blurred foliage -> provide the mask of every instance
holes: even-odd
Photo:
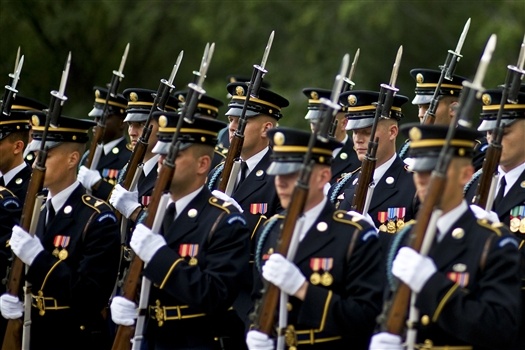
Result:
[[[403,45],[404,51],[397,84],[401,93],[413,98],[414,82],[408,72],[415,67],[436,68],[444,62],[449,49],[454,49],[465,22],[469,17],[473,20],[455,73],[472,79],[486,42],[491,33],[497,33],[497,46],[485,80],[485,87],[493,87],[504,81],[507,65],[516,63],[525,28],[525,0],[447,0],[425,1],[419,0],[302,1],[246,0],[242,1],[184,0],[133,1],[129,0],[0,0],[0,30],[3,34],[1,42],[0,76],[7,82],[7,76],[13,69],[16,50],[20,46],[25,58],[19,89],[21,94],[48,102],[50,90],[57,89],[67,52],[72,50],[72,66],[66,93],[69,99],[64,109],[64,114],[84,119],[93,104],[92,86],[110,82],[112,70],[117,69],[126,43],[130,42],[131,46],[120,90],[130,87],[157,88],[160,79],[168,77],[179,52],[184,49],[184,58],[174,84],[181,90],[192,80],[192,71],[198,69],[205,42],[216,42],[216,48],[204,87],[210,95],[227,101],[225,88],[227,74],[251,75],[253,64],[259,64],[270,32],[275,29],[275,38],[267,65],[268,73],[265,78],[275,91],[287,97],[292,105],[284,111],[282,124],[308,128],[303,119],[307,101],[301,90],[306,87],[331,88],[343,54],[350,53],[352,59],[357,48],[362,49],[354,79],[357,89],[377,90],[380,83],[388,82],[398,46]],[[416,121],[417,109],[410,105],[404,108],[406,121]]]

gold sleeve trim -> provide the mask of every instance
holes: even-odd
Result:
[[[184,258],[179,258],[173,263],[168,272],[164,278],[160,286],[159,285],[159,289],[163,289],[166,283],[172,272],[175,268],[180,262],[184,261]]]

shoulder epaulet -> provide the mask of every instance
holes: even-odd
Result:
[[[333,221],[338,222],[350,225],[355,227],[361,230],[363,229],[363,226],[358,222],[362,219],[358,218],[360,217],[348,215],[346,211],[342,210],[336,210],[333,214]]]
[[[100,213],[106,211],[112,211],[112,210],[108,203],[105,202],[105,201],[90,195],[85,194],[82,196],[82,200],[84,204],[92,208],[97,212]]]
[[[487,229],[493,232],[499,237],[503,236],[502,235],[501,229],[504,225],[498,222],[499,223],[494,223],[486,219],[478,219],[477,221],[478,225]]]
[[[208,202],[213,206],[214,206],[223,210],[228,214],[232,213],[228,207],[232,205],[231,203],[225,201],[214,196],[210,197]]]
[[[0,206],[5,209],[7,210],[12,209],[18,209],[22,207],[22,203],[20,203],[19,198],[15,195],[8,189],[4,187],[0,186]]]
[[[8,196],[11,197],[16,197],[16,195],[11,191],[7,188],[2,186],[0,186],[0,199],[4,199],[3,198]]]

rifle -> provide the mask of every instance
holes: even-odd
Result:
[[[441,70],[441,74],[433,94],[429,107],[425,113],[423,119],[422,124],[434,124],[435,120],[435,115],[437,107],[439,101],[438,97],[441,86],[444,78],[450,81],[453,79],[453,75],[458,61],[463,57],[460,53],[463,45],[470,26],[470,17],[467,21],[461,34],[455,50],[448,50],[448,54],[444,65],[440,66]]]
[[[153,227],[162,197],[168,190],[175,171],[175,162],[180,146],[179,135],[183,120],[190,123],[193,123],[193,115],[198,102],[199,96],[206,92],[201,88],[214,51],[214,43],[211,46],[207,43],[199,71],[193,73],[198,74],[197,83],[192,83],[188,84],[189,90],[187,98],[182,110],[181,115],[177,123],[177,127],[168,155],[165,159],[157,178],[150,202],[148,206],[148,214],[145,219],[144,225],[149,228]],[[137,256],[134,253],[124,283],[122,287],[123,291],[122,296],[131,301],[134,301],[139,285],[139,280],[143,267],[143,261]],[[130,348],[130,343],[133,333],[133,326],[127,326],[119,325],[113,345],[111,350],[122,350]],[[149,290],[151,283],[148,279],[145,285],[143,282],[140,300],[140,310],[146,309],[148,304],[144,305],[149,300]],[[138,321],[134,339],[139,343],[133,345],[133,350],[140,344],[142,337],[142,329],[137,329],[143,326],[143,319],[140,325]]]
[[[432,172],[430,181],[426,195],[419,210],[416,218],[417,220],[408,238],[410,247],[419,252],[421,249],[425,234],[433,212],[436,206],[438,207],[445,187],[447,170],[452,158],[450,150],[450,144],[456,129],[456,123],[458,115],[462,117],[457,123],[462,126],[467,127],[471,126],[470,116],[474,107],[475,101],[483,91],[482,82],[496,44],[496,35],[493,33],[488,41],[481,59],[474,79],[472,83],[465,81],[463,83],[463,90],[460,101],[459,108],[447,133],[447,137],[444,145],[440,153],[436,167]],[[402,335],[405,324],[407,311],[411,294],[410,288],[405,283],[400,283],[396,291],[392,302],[386,305],[385,314],[387,315],[382,323],[382,329],[391,334]]]
[[[492,209],[495,191],[499,176],[497,169],[501,155],[502,149],[501,143],[503,135],[503,129],[501,122],[503,111],[507,102],[517,104],[517,94],[512,91],[519,91],[522,79],[525,72],[523,69],[525,58],[525,38],[522,42],[517,65],[508,65],[507,74],[498,111],[495,128],[493,129],[491,142],[487,150],[482,169],[482,173],[473,202],[488,211]]]
[[[49,127],[57,127],[59,118],[63,105],[67,98],[64,94],[70,67],[71,57],[71,51],[67,59],[65,67],[62,74],[59,91],[55,90],[51,91],[51,100],[47,112],[45,125],[37,161],[34,166],[22,212],[20,222],[20,226],[31,234],[34,234],[35,226],[38,221],[39,209],[42,203],[43,197],[38,195],[41,191],[43,187],[46,169],[45,165],[47,156],[47,150],[45,143]],[[26,307],[24,315],[24,335],[22,339],[22,319],[9,319],[7,325],[5,336],[2,346],[2,350],[16,350],[29,348],[29,334],[31,321],[30,316],[30,310]],[[18,297],[20,289],[24,264],[18,257],[14,256],[7,285],[7,291],[10,295]],[[31,287],[26,283],[25,300],[26,306],[31,303]]]
[[[304,158],[299,177],[293,191],[289,207],[286,214],[278,243],[275,252],[287,256],[290,249],[294,249],[290,244],[292,240],[297,220],[303,212],[309,190],[309,181],[313,166],[312,153],[316,140],[323,142],[329,142],[329,138],[328,132],[332,118],[339,111],[341,107],[338,102],[345,73],[347,72],[349,63],[349,55],[345,54],[342,60],[341,67],[338,75],[336,76],[330,99],[320,98],[323,105],[323,112],[310,137],[307,151]],[[276,309],[280,294],[280,290],[275,285],[268,283],[260,303],[257,307],[255,314],[255,327],[260,331],[270,336],[272,332],[275,316]]]
[[[221,179],[218,186],[218,190],[230,195],[233,191],[238,173],[240,169],[241,160],[240,159],[241,152],[244,140],[244,133],[247,120],[246,113],[250,98],[257,98],[261,87],[262,80],[267,71],[265,68],[267,59],[268,58],[273,41],[274,35],[274,31],[272,31],[265,49],[262,60],[260,65],[253,65],[254,69],[250,80],[247,84],[246,98],[244,102],[242,111],[238,121],[238,126],[232,138],[227,156],[225,160]]]
[[[114,70],[109,86],[104,105],[102,115],[98,121],[85,164],[86,167],[92,170],[96,170],[102,153],[103,145],[103,139],[106,127],[106,121],[108,114],[110,97],[116,98],[118,92],[118,88],[120,83],[124,77],[123,71],[127,58],[130,44],[128,43],[123,54],[118,71]]]
[[[401,58],[403,50],[403,46],[400,46],[397,53],[393,67],[389,84],[381,84],[378,102],[376,108],[366,155],[362,161],[361,170],[352,203],[351,209],[363,214],[367,212],[375,184],[373,184],[373,176],[377,159],[376,156],[378,145],[378,139],[375,135],[378,122],[380,118],[389,118],[394,96],[398,90],[395,86]]]
[[[349,71],[348,76],[343,79],[343,86],[341,89],[341,93],[347,92],[352,90],[355,84],[352,79],[354,75],[357,62],[359,58],[360,54],[360,49],[358,48],[355,54],[354,59],[352,63]],[[332,120],[331,123],[329,134],[329,136],[333,138],[335,137],[336,129],[337,129],[338,121],[336,117],[338,115],[335,115]]]

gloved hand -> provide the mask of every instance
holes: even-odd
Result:
[[[20,302],[19,298],[6,293],[0,297],[0,308],[2,316],[7,319],[17,319],[22,317],[24,310],[24,306],[22,302]]]
[[[137,317],[138,313],[137,307],[135,303],[121,296],[117,296],[112,299],[110,306],[111,313],[111,317],[114,322],[119,325],[130,326],[134,324]]]
[[[118,183],[113,189],[109,202],[110,204],[127,218],[129,219],[130,215],[141,205],[138,201],[138,191],[129,191],[125,189]]]
[[[213,190],[211,194],[218,198],[233,205],[234,206],[238,209],[240,213],[243,213],[243,210],[236,200],[224,193],[218,190]]]
[[[401,344],[401,337],[397,335],[392,334],[385,332],[380,333],[376,334],[372,337],[370,345],[368,350],[402,350],[403,348]]]
[[[477,219],[486,219],[494,223],[499,223],[500,221],[498,216],[496,212],[492,211],[487,211],[479,206],[471,204],[470,207]]]
[[[35,236],[32,236],[18,225],[14,225],[12,231],[12,235],[10,239],[10,244],[11,248],[15,255],[19,257],[24,263],[30,266],[36,257],[40,252],[44,250],[39,238]]]
[[[273,340],[269,338],[267,334],[254,330],[252,330],[247,333],[246,340],[247,345],[249,350],[274,350],[274,344]]]
[[[392,264],[392,273],[411,288],[414,292],[419,293],[427,281],[437,270],[436,266],[431,258],[423,256],[411,248],[407,247],[402,247],[398,252]]]
[[[138,224],[132,234],[132,237],[130,242],[130,246],[143,262],[147,263],[151,260],[153,256],[157,251],[157,250],[166,245],[164,237],[159,234],[153,232],[143,224]]]
[[[87,189],[92,189],[94,185],[102,179],[101,175],[100,174],[97,170],[92,170],[87,168],[86,166],[82,165],[79,170],[77,178],[82,185]]]
[[[348,211],[347,214],[353,217],[357,217],[358,219],[363,220],[370,224],[373,227],[375,227],[375,224],[371,216],[367,213],[364,215],[352,210],[353,211]],[[377,229],[376,230],[377,232]]]
[[[276,286],[288,295],[294,295],[304,283],[306,279],[296,265],[289,261],[280,254],[275,253],[270,255],[269,259],[267,260],[262,269],[264,278]]]

